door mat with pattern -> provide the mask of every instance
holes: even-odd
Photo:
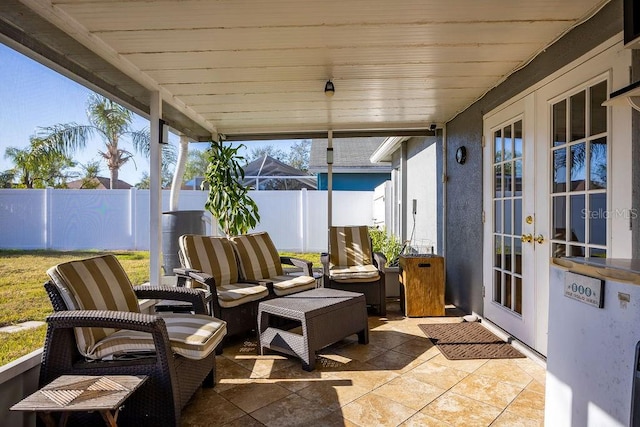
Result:
[[[438,348],[447,359],[453,360],[476,359],[496,359],[519,358],[526,357],[508,343],[502,340],[477,322],[463,322],[461,323],[427,324],[422,324],[418,325],[425,334]]]

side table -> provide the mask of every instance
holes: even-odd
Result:
[[[112,427],[117,426],[117,420],[119,411],[126,399],[147,380],[147,376],[129,376],[125,375],[97,376],[63,375],[11,407],[10,410],[31,411],[36,412],[47,427],[60,426],[65,426],[69,416],[72,412],[99,412],[107,425]],[[56,423],[53,412],[60,412],[60,421]]]

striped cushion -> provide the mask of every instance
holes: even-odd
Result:
[[[190,315],[163,313],[161,316],[165,322],[172,351],[187,358],[199,360],[208,356],[216,347],[226,334],[226,322],[204,315]],[[106,359],[124,354],[152,352],[156,349],[151,334],[143,332],[127,330],[120,330],[103,339],[90,349],[88,357],[92,359]]]
[[[237,236],[231,238],[240,262],[240,269],[241,277],[250,280],[258,280],[265,279],[284,274],[279,254],[268,233],[264,232]]]
[[[65,301],[70,309],[126,311],[127,312],[140,312],[138,301],[128,277],[116,257],[109,254],[81,260],[63,263],[53,267],[47,271],[53,282],[60,290],[62,295],[66,295]],[[114,330],[107,328],[76,328],[75,332],[79,350],[83,355],[88,356],[95,344],[109,335],[113,334]]]
[[[336,266],[345,266],[347,267],[372,264],[372,250],[367,226],[347,226],[345,227],[330,227],[330,264]]]
[[[212,275],[217,286],[222,286],[238,282],[239,276],[237,262],[235,254],[232,245],[227,238],[221,237],[214,237],[198,235],[182,235],[179,239],[179,247],[186,265],[184,267],[191,268]]]
[[[316,280],[314,277],[301,275],[300,276],[290,275],[281,275],[269,278],[269,280],[273,282],[274,292],[277,296],[282,296],[306,290],[312,289],[316,287]]]
[[[221,307],[226,308],[238,306],[249,302],[258,300],[268,296],[269,292],[267,286],[245,283],[239,283],[239,272],[233,245],[227,238],[196,235],[184,235],[179,238],[179,245],[186,267],[195,269],[212,275],[216,284],[218,301]]]
[[[226,308],[235,307],[252,301],[256,301],[268,296],[269,292],[266,286],[240,282],[218,286],[217,289],[218,301],[221,307]]]
[[[367,265],[346,267],[336,266],[330,268],[329,275],[331,279],[337,281],[360,282],[369,282],[377,280],[379,277],[378,269],[374,265],[371,264]]]

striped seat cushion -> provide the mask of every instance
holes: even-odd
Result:
[[[302,275],[298,276],[292,275],[278,275],[280,276],[270,277],[269,281],[273,282],[274,292],[277,296],[282,296],[315,288],[316,286],[316,280],[314,277]]]
[[[165,322],[172,351],[187,358],[199,360],[208,356],[222,340],[226,333],[226,322],[204,315],[189,315],[164,313],[160,315]],[[92,359],[102,359],[117,358],[123,355],[134,353],[138,354],[148,352],[153,352],[155,348],[151,334],[143,332],[127,330],[120,330],[97,342],[86,356]]]
[[[239,276],[237,261],[231,242],[226,238],[187,234],[179,237],[179,246],[186,268],[191,268],[212,275],[217,286],[222,286],[238,282]]]
[[[284,274],[279,254],[268,233],[264,232],[255,233],[232,237],[232,241],[240,262],[240,271],[241,277],[250,280],[260,280],[282,275]]]
[[[333,280],[339,282],[343,281],[348,282],[370,282],[378,280],[379,276],[379,271],[374,265],[370,264],[369,265],[353,266],[335,266],[330,268],[329,273],[329,277]]]
[[[372,249],[367,226],[347,226],[337,227],[330,227],[330,264],[334,266],[342,266],[346,267],[355,266],[368,265],[372,264]]]
[[[195,269],[212,275],[216,284],[218,301],[220,306],[226,308],[238,306],[248,302],[259,300],[267,296],[269,292],[267,286],[239,282],[239,273],[237,260],[232,244],[227,238],[196,235],[184,235],[179,238],[179,246],[186,267]]]
[[[58,288],[69,309],[122,311],[129,312],[140,312],[138,301],[131,283],[121,265],[115,256],[109,254],[81,260],[66,262],[50,268],[47,272],[53,282]],[[76,328],[75,333],[80,353],[89,357],[92,348],[100,341],[113,334],[115,330],[107,328]]]

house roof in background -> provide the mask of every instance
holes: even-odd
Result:
[[[95,189],[110,189],[110,178],[106,177],[96,177],[91,181],[97,181],[98,185]],[[84,180],[80,179],[67,183],[67,188],[72,189],[81,189],[84,182]],[[129,189],[133,187],[132,185],[122,180],[117,180],[115,187],[115,189]]]
[[[301,177],[299,178],[291,178],[298,181],[306,187],[316,189],[317,186],[315,177],[311,176],[307,173],[299,169],[297,169],[265,154],[265,155],[245,165],[243,169],[245,174],[244,185],[251,185],[256,183],[256,179],[251,177],[259,177],[263,178],[270,177]]]
[[[390,172],[392,168],[390,164],[371,163],[370,158],[372,154],[386,139],[382,137],[372,137],[370,138],[337,138],[332,140],[332,144],[334,151],[334,155],[333,172],[348,173],[383,173]],[[313,139],[311,146],[309,166],[309,171],[315,173],[327,171],[326,156],[326,149],[328,145],[328,139]]]

